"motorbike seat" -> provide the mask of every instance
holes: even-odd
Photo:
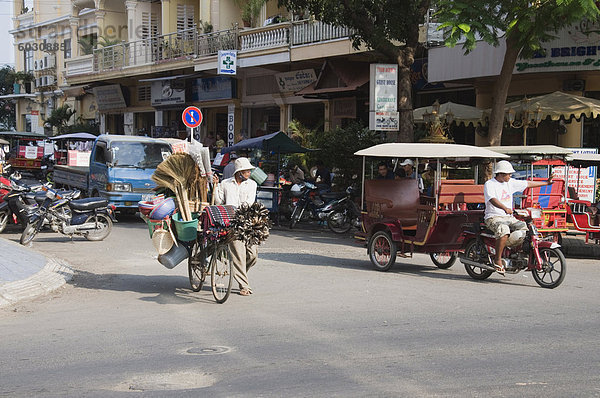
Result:
[[[330,192],[326,193],[320,194],[321,198],[326,201],[334,200],[343,198],[345,195],[345,193],[343,192]]]
[[[74,210],[83,211],[87,211],[92,210],[98,208],[107,207],[108,203],[107,199],[96,197],[91,198],[86,198],[82,199],[74,200],[69,203],[69,207]]]

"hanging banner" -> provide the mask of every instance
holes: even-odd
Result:
[[[568,175],[569,177],[568,182],[568,186],[574,188],[578,195],[579,199],[595,203],[595,187],[596,183],[597,167],[591,167],[579,169],[573,167],[569,167]],[[566,148],[575,153],[591,153],[595,154],[599,151],[595,148]],[[566,167],[554,167],[553,169],[555,178],[565,179]]]
[[[383,131],[399,131],[399,115],[397,111],[398,93],[398,64],[370,64],[370,96],[369,129]]]
[[[218,53],[218,74],[236,75],[237,65],[237,50],[219,50]]]

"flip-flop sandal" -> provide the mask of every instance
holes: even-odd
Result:
[[[252,294],[251,290],[247,289],[241,289],[239,293],[240,295],[244,296],[248,296]]]
[[[505,269],[504,264],[502,265],[498,265],[494,263],[494,267],[496,272],[503,276],[505,276]]]

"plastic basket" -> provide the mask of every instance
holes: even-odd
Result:
[[[262,185],[268,177],[266,173],[261,169],[259,167],[255,167],[252,171],[250,176],[258,185]]]
[[[185,242],[196,240],[197,236],[198,221],[196,212],[192,215],[193,219],[190,221],[183,221],[181,218],[179,213],[175,213],[172,218],[173,220],[178,240]]]
[[[156,230],[165,228],[164,227],[163,222],[163,220],[154,220],[148,219],[147,221],[150,237],[151,238]]]

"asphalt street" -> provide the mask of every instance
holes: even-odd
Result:
[[[0,375],[0,396],[218,396],[222,397],[371,396],[477,397],[482,396],[555,397],[600,396],[600,343],[597,338],[600,271],[596,259],[569,259],[566,280],[554,290],[541,289],[529,274],[494,276],[482,283],[470,279],[459,262],[446,271],[435,268],[428,256],[417,254],[411,259],[400,259],[388,273],[372,271],[365,249],[348,236],[339,236],[318,228],[294,230],[276,229],[259,251],[260,262],[248,274],[255,294],[245,298],[234,293],[225,304],[217,305],[207,287],[195,294],[190,290],[184,263],[169,271],[158,263],[145,224],[129,218],[117,224],[105,242],[89,242],[49,233],[40,234],[31,248],[70,264],[74,273],[72,281],[52,293],[0,309]],[[2,236],[17,242],[19,233],[10,232]]]

